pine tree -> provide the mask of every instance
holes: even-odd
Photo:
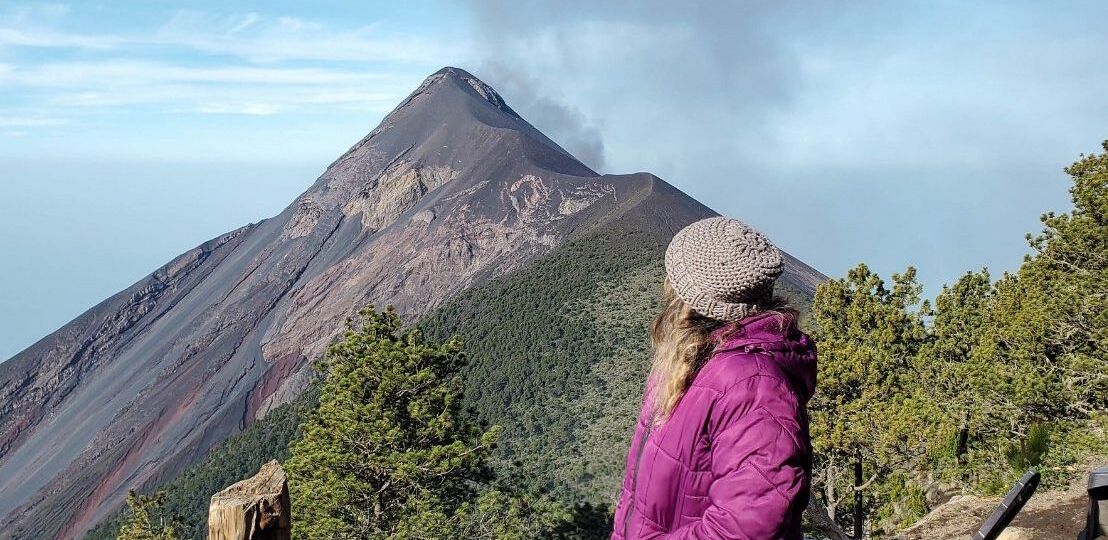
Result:
[[[823,487],[819,495],[831,518],[842,518],[841,511],[845,505],[851,509],[855,539],[861,537],[866,516],[879,507],[883,501],[866,500],[864,495],[892,473],[923,452],[927,444],[915,427],[919,424],[914,416],[920,408],[919,379],[913,368],[913,360],[925,338],[923,316],[930,310],[926,303],[920,304],[920,287],[911,267],[903,274],[894,274],[892,288],[887,288],[883,280],[863,264],[849,270],[846,278],[823,283],[815,295],[812,312],[819,352],[818,390],[810,405],[813,442],[816,453],[816,482]]]
[[[460,534],[455,537],[476,540],[523,540],[561,538],[569,539],[588,538],[588,531],[578,531],[572,524],[575,517],[567,508],[545,497],[519,496],[500,489],[490,489],[481,494],[476,500],[461,512],[462,516]]]
[[[1018,353],[1038,356],[1043,370],[1058,373],[1060,394],[1041,396],[1049,399],[1062,398],[1062,406],[1056,411],[1067,415],[1085,417],[1108,408],[1108,141],[1103,143],[1104,153],[1082,156],[1065,170],[1073,182],[1070,192],[1074,210],[1067,214],[1048,213],[1042,217],[1043,229],[1040,235],[1028,237],[1035,254],[1024,262],[1015,278],[1011,293],[1032,295],[1015,309],[1015,322],[1045,322],[1031,328],[1031,335],[1016,342],[1031,349]],[[1007,324],[1001,337],[1007,338],[1010,332],[1021,330]],[[1032,306],[1027,300],[1041,302],[1041,306]],[[1034,407],[1051,407],[1042,403],[1034,403]]]
[[[548,498],[520,496],[508,490],[493,488],[488,459],[499,428],[480,429],[462,406],[462,383],[459,373],[465,362],[457,339],[442,344],[425,340],[420,329],[402,329],[399,317],[390,307],[380,314],[369,307],[347,322],[345,334],[317,363],[319,405],[300,426],[302,437],[291,445],[291,455],[285,465],[289,480],[295,536],[308,539],[346,539],[521,538],[520,530],[537,537],[571,537],[573,513]]]
[[[1108,186],[1108,142],[1104,143],[1105,153],[1083,156],[1065,170],[1073,182],[1070,191],[1074,209],[1069,213],[1042,215],[1042,233],[1027,238],[1034,253],[1026,257],[1019,270],[1000,279],[985,312],[985,323],[970,360],[989,376],[971,381],[969,397],[978,403],[984,420],[978,429],[985,432],[979,439],[981,458],[973,468],[981,478],[977,482],[1001,487],[1021,471],[1004,467],[1005,462],[1024,464],[1028,460],[1005,458],[1020,448],[1044,447],[1039,454],[1059,468],[1107,445],[1089,445],[1089,432],[1101,431],[1108,405]],[[1065,474],[1047,474],[1046,483],[1065,483]],[[1046,424],[1059,433],[1044,433]]]
[[[294,443],[287,462],[296,536],[309,539],[362,538],[451,538],[460,526],[459,508],[476,496],[474,483],[488,478],[486,458],[496,430],[482,430],[466,419],[461,408],[461,382],[457,372],[465,364],[457,340],[443,344],[426,342],[417,328],[402,331],[399,316],[390,308],[379,314],[370,307],[348,322],[343,339],[331,346],[315,367],[319,374],[319,406],[301,426],[302,438]]]
[[[921,347],[916,361],[928,407],[920,412],[920,430],[927,433],[929,462],[945,476],[957,481],[966,481],[967,462],[972,460],[972,453],[979,445],[973,444],[996,433],[996,411],[987,405],[980,392],[997,384],[998,367],[983,355],[976,353],[982,335],[987,327],[989,308],[995,297],[995,290],[987,269],[979,272],[968,272],[952,285],[945,285],[936,298],[927,341]]]
[[[165,495],[162,491],[153,495],[139,495],[133,491],[129,491],[126,499],[127,509],[125,519],[118,536],[116,540],[179,540],[180,537],[173,523],[161,516],[162,511],[165,501]]]

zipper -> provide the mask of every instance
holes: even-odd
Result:
[[[654,414],[652,413],[646,429],[640,439],[633,472],[631,491],[630,505],[625,516],[623,527],[623,536],[624,540],[630,540],[629,535],[629,531],[630,523],[636,507],[637,487],[637,483],[642,455],[647,440],[654,428]]]

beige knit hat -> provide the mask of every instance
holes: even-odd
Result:
[[[713,217],[694,222],[680,231],[674,236],[665,253],[665,266],[666,274],[677,295],[698,313],[711,318],[726,321],[738,320],[756,312],[761,304],[770,299],[775,281],[783,271],[783,258],[781,252],[762,234],[738,220],[724,217]]]

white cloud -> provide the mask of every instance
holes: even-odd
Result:
[[[100,84],[91,80],[85,85],[75,85],[58,89],[43,98],[47,107],[98,108],[149,105],[163,105],[168,112],[192,111],[205,113],[270,115],[311,107],[323,107],[375,111],[387,110],[403,98],[404,93],[373,89],[374,84],[333,84],[311,85],[261,83],[235,84],[196,84],[172,80],[132,81],[125,83],[110,81]]]
[[[0,27],[0,46],[9,46],[47,48],[71,48],[101,50],[115,49],[127,41],[117,36],[67,33],[48,29],[36,28]]]
[[[264,116],[274,115],[281,111],[281,107],[275,104],[263,103],[248,103],[240,104],[213,103],[209,104],[201,104],[196,108],[196,112],[207,114],[220,114]]]
[[[217,114],[272,115],[312,108],[388,111],[413,85],[412,69],[437,69],[443,43],[414,37],[374,24],[347,28],[294,17],[279,17],[252,13],[221,15],[185,10],[176,11],[164,24],[145,31],[111,33],[63,30],[71,27],[65,7],[38,6],[33,9],[0,9],[0,48],[7,63],[0,63],[0,90],[19,99],[22,105],[50,109],[122,109],[133,106],[158,106],[163,112]],[[21,57],[34,49],[71,49],[80,53],[37,53]],[[28,122],[21,127],[41,127]]]
[[[8,24],[0,24],[0,47],[67,48],[100,51],[136,52],[143,48],[174,47],[202,53],[233,56],[253,62],[273,63],[292,60],[379,62],[432,62],[448,53],[458,52],[458,43],[452,43],[447,47],[418,36],[387,30],[378,25],[367,25],[351,29],[341,29],[293,17],[269,17],[254,13],[227,16],[180,10],[164,25],[153,32],[133,34],[104,34],[61,31],[42,24],[34,17],[26,14],[10,18]]]
[[[381,110],[401,99],[404,92],[392,89],[406,87],[391,76],[333,69],[238,66],[193,67],[157,62],[122,60],[55,62],[31,67],[0,68],[0,88],[25,88],[34,92],[35,100],[45,107],[118,107],[130,105],[164,104],[178,110],[192,110],[203,113],[270,115],[304,106],[339,106],[356,109]]]
[[[203,24],[185,26],[178,24],[162,29],[153,40],[158,43],[182,47],[209,54],[230,55],[260,63],[272,63],[293,60],[376,62],[431,62],[451,52],[437,44],[420,37],[386,32],[373,26],[341,31],[306,23],[298,19],[283,19],[275,24],[271,22],[253,24],[241,31],[212,30]],[[231,29],[241,26],[241,22]]]
[[[236,34],[252,26],[260,20],[261,20],[261,16],[255,13],[246,14],[239,23],[229,30],[229,34]]]
[[[31,127],[54,126],[63,125],[69,123],[68,119],[53,117],[29,116],[6,116],[0,115],[0,128],[11,127],[22,128]]]
[[[290,68],[231,65],[208,67],[196,67],[157,62],[112,59],[102,61],[56,62],[29,67],[0,70],[0,83],[47,88],[85,88],[99,86],[131,86],[159,83],[281,84],[305,86],[319,86],[367,83],[388,79],[387,75],[316,68]]]

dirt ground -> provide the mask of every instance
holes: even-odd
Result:
[[[1083,526],[1087,508],[1087,498],[1083,481],[1064,491],[1038,492],[1034,495],[1002,535],[1000,540],[1075,540]],[[970,496],[959,496],[935,509],[918,523],[900,534],[897,538],[901,540],[966,540],[975,532],[999,503],[1001,498],[982,498]]]

